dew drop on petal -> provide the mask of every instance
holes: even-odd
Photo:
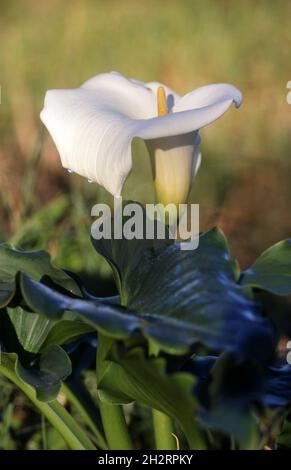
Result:
[[[93,183],[93,180],[92,179],[88,179],[88,183]]]
[[[69,169],[67,169],[68,173],[73,173],[73,170]]]

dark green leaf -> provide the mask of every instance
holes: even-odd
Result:
[[[111,403],[128,403],[134,400],[141,404],[154,408],[165,413],[174,419],[179,425],[185,433],[192,448],[203,448],[204,444],[195,417],[198,407],[197,403],[192,392],[195,379],[191,374],[182,372],[169,375],[166,371],[165,364],[165,360],[161,358],[146,358],[142,349],[134,349],[126,353],[113,347],[103,365],[102,370],[98,372],[98,364],[97,362],[98,384],[98,390],[100,398]]]
[[[71,372],[71,366],[70,359],[62,348],[56,345],[55,345],[48,348],[40,357],[38,362],[30,368],[23,366],[18,360],[16,364],[16,371],[21,379],[33,387],[36,391],[37,398],[41,401],[51,401],[55,399],[59,392],[61,387],[61,383]]]
[[[50,331],[54,327],[55,322],[47,318],[41,317],[37,314],[28,312],[24,309],[20,307],[14,308],[6,308],[11,321],[13,323],[18,340],[25,350],[31,352],[36,353],[40,350]]]
[[[11,368],[21,380],[34,388],[38,400],[45,402],[51,401],[55,399],[59,392],[61,387],[61,383],[71,372],[71,365],[69,357],[61,347],[55,345],[48,348],[42,355],[31,357],[30,364],[16,353],[6,352],[2,351],[1,358],[1,366]]]
[[[0,307],[7,305],[15,294],[15,277],[18,271],[23,271],[33,278],[39,280],[44,276],[48,276],[54,283],[77,295],[80,293],[79,288],[72,278],[63,271],[57,268],[52,265],[50,257],[48,253],[40,250],[36,251],[24,251],[18,250],[5,244],[0,244],[0,284],[1,288],[0,293]]]
[[[76,283],[68,274],[52,265],[49,254],[43,251],[21,251],[2,244],[0,247],[0,306],[4,306],[9,304],[14,296],[16,291],[16,276],[18,272],[23,270],[33,278],[39,280],[45,276],[52,282],[61,289],[65,289],[72,294],[78,295],[80,291]],[[15,309],[9,308],[8,312],[15,329],[18,338],[21,344],[27,351],[34,352],[38,352],[46,339],[55,322],[50,319],[41,318],[36,314],[27,312],[19,306]]]
[[[13,280],[0,283],[0,308],[4,307],[10,303],[15,293],[15,285],[14,278]]]
[[[270,338],[270,332],[262,322],[251,317],[245,317],[245,324],[239,324],[241,317],[237,319],[238,325],[234,318],[230,325],[224,325],[223,329],[207,330],[207,325],[203,326],[194,322],[171,318],[158,314],[135,313],[115,305],[103,304],[99,302],[85,301],[69,297],[52,290],[47,286],[22,274],[21,279],[21,290],[26,303],[32,310],[55,320],[63,318],[69,320],[77,314],[84,322],[108,336],[119,339],[124,339],[140,333],[151,340],[151,343],[170,353],[179,354],[187,352],[191,346],[197,342],[222,347],[224,344],[226,348],[238,350],[243,347],[245,354],[254,354],[254,349],[250,344],[250,338],[252,340],[260,335],[260,341],[265,340],[265,349],[261,350],[269,354]],[[253,320],[250,324],[250,333],[255,336],[245,337],[243,327],[247,329],[249,318]],[[254,345],[260,349],[259,345],[254,341]],[[240,330],[232,330],[239,326]]]
[[[268,291],[278,295],[287,295],[291,294],[291,240],[285,240],[274,245],[262,253],[252,266],[242,273],[240,283],[243,285]]]
[[[131,311],[137,312],[148,324],[144,332],[169,351],[176,350],[178,344],[190,345],[198,341],[219,349],[239,349],[242,344],[247,342],[248,335],[256,335],[256,329],[261,337],[266,334],[266,344],[270,344],[270,333],[267,326],[257,313],[251,290],[237,284],[239,275],[237,263],[231,259],[225,237],[219,229],[216,228],[200,235],[199,246],[196,250],[184,251],[180,249],[180,244],[161,240],[93,240],[94,247],[109,260],[118,276],[118,284],[123,304]]]
[[[111,305],[105,302],[104,304],[100,302],[80,300],[66,296],[58,292],[53,290],[47,286],[30,278],[23,274],[20,279],[22,294],[27,305],[34,311],[54,320],[63,319],[71,321],[76,319],[76,312],[78,317],[94,328],[99,330],[103,333],[119,339],[126,338],[136,331],[140,326],[141,320],[133,314],[127,313],[125,309],[116,305]]]
[[[242,362],[234,355],[229,353],[225,353],[215,362],[209,375],[203,384],[199,388],[199,395],[202,403],[205,407],[203,412],[200,414],[202,421],[206,426],[233,436],[237,439],[241,447],[245,449],[252,449],[259,445],[259,424],[254,412],[254,403],[260,400],[264,391],[264,386],[263,369],[253,362],[249,361]]]
[[[91,326],[81,321],[76,319],[77,320],[62,320],[55,323],[50,330],[46,337],[41,349],[45,348],[50,345],[56,344],[61,345],[66,344],[73,341],[77,339],[81,336],[95,330]]]
[[[152,239],[145,238],[128,240],[124,238],[115,238],[112,234],[112,239],[104,239],[96,240],[92,237],[92,243],[95,248],[109,263],[113,270],[123,305],[127,305],[134,294],[140,287],[142,280],[142,273],[148,271],[150,266],[156,259],[161,251],[162,251],[168,246],[173,244],[173,240],[166,238],[165,240],[156,238]],[[144,211],[144,227],[146,227],[146,216]],[[165,228],[167,234],[169,228]]]

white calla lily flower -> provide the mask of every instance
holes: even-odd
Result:
[[[46,95],[44,108],[41,113],[41,119],[49,131],[60,154],[63,167],[73,171],[101,185],[116,197],[120,197],[124,183],[132,168],[132,156],[131,145],[133,138],[137,137],[145,140],[150,153],[158,201],[165,203],[182,203],[187,200],[193,179],[199,167],[201,156],[199,149],[200,138],[197,130],[220,118],[233,103],[238,107],[242,99],[241,91],[229,84],[216,84],[204,86],[196,89],[182,97],[163,84],[155,82],[145,83],[127,78],[116,72],[111,72],[98,75],[84,83],[80,88],[63,90],[49,90]]]

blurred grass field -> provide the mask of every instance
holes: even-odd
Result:
[[[0,187],[1,239],[11,238],[14,243],[25,248],[48,248],[58,264],[89,275],[96,272],[107,276],[108,270],[92,251],[89,235],[91,205],[101,200],[110,201],[109,195],[95,185],[90,185],[79,176],[69,176],[62,168],[52,141],[40,123],[39,116],[45,92],[49,88],[74,87],[98,73],[113,70],[143,80],[160,80],[182,93],[201,85],[213,82],[229,82],[239,87],[244,92],[244,103],[240,110],[233,109],[212,126],[203,130],[203,164],[193,187],[192,200],[201,204],[201,230],[218,223],[229,236],[234,253],[245,266],[266,246],[291,234],[290,199],[291,108],[286,103],[286,82],[291,79],[290,60],[290,32],[291,2],[264,0],[238,2],[233,0],[150,0],[146,2],[130,0],[1,0],[0,33],[1,80],[0,135]],[[142,143],[136,143],[133,172],[127,182],[124,197],[147,201],[154,197],[148,158]]]

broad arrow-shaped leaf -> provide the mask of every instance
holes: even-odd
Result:
[[[146,333],[158,342],[165,341],[169,349],[172,345],[174,351],[177,341],[188,345],[199,341],[218,349],[237,350],[241,348],[246,354],[250,338],[265,342],[265,349],[267,356],[272,348],[271,331],[257,311],[257,307],[252,299],[252,290],[238,285],[239,271],[237,263],[231,258],[225,237],[219,229],[215,228],[200,235],[198,249],[190,251],[182,251],[179,243],[172,243],[168,240],[92,240],[95,247],[109,261],[115,272],[122,301],[130,311],[136,312],[145,319],[151,321]]]
[[[69,297],[25,275],[21,276],[21,288],[24,299],[30,309],[53,319],[71,319],[72,312],[77,313],[82,320],[108,336],[122,339],[141,334],[161,349],[174,354],[183,354],[193,345],[199,343],[213,348],[240,352],[246,356],[256,354],[259,349],[268,357],[272,354],[272,332],[264,319],[260,317],[252,300],[250,290],[237,284],[238,274],[236,264],[231,260],[224,237],[219,230],[215,229],[201,235],[199,248],[192,252],[181,251],[178,243],[168,245],[156,251],[154,246],[150,248],[147,240],[143,250],[143,241],[139,240],[138,251],[125,250],[132,258],[139,257],[139,262],[129,260],[124,279],[123,274],[126,264],[123,258],[122,241],[116,241],[120,248],[112,254],[111,263],[115,263],[121,279],[121,295],[126,306],[122,307],[107,302],[84,300]],[[118,263],[121,256],[122,262]]]

